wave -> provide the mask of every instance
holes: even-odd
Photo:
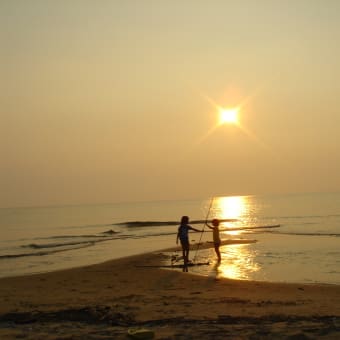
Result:
[[[264,219],[270,219],[274,218],[281,219],[314,219],[333,218],[339,218],[340,216],[340,214],[331,214],[327,215],[292,215],[268,216],[261,217]]]
[[[77,247],[74,247],[66,249],[57,249],[46,251],[33,252],[29,253],[24,253],[10,254],[0,255],[0,260],[3,259],[19,258],[23,257],[36,256],[41,256],[50,255],[55,253],[73,250],[75,250],[91,246],[94,244],[89,242],[89,243],[85,245],[81,245]]]
[[[93,224],[75,225],[70,225],[60,226],[61,229],[75,229],[92,228],[102,228],[111,225],[110,223],[104,223],[106,224],[101,223],[103,224]]]
[[[309,233],[303,232],[289,232],[273,231],[269,230],[271,231],[265,231],[268,233],[284,235],[302,236],[321,236],[336,237],[340,237],[340,233],[327,233],[313,232]]]
[[[41,249],[55,248],[62,247],[66,246],[65,247],[69,246],[85,244],[92,243],[96,243],[95,241],[87,240],[83,241],[74,242],[58,243],[40,244],[31,243],[33,244],[30,244],[21,246],[22,248]]]
[[[130,227],[140,227],[161,226],[167,226],[178,225],[181,223],[178,221],[124,221],[126,222],[122,222],[113,224],[114,225],[120,225]],[[194,220],[190,221],[190,224],[205,224],[207,221],[205,220]],[[220,219],[220,222],[234,222],[238,221],[238,219]],[[208,221],[210,223],[212,221]]]
[[[89,235],[88,239],[84,239],[83,240],[84,236],[74,236],[62,237],[65,239],[73,238],[71,239],[79,238],[79,241],[65,242],[61,242],[45,243],[41,244],[37,243],[32,243],[20,246],[20,248],[28,249],[37,251],[25,252],[20,252],[13,254],[8,254],[0,255],[0,260],[3,259],[15,258],[33,256],[41,256],[48,255],[60,252],[74,250],[86,247],[92,246],[98,243],[120,239],[128,238],[128,235],[122,237],[112,236],[116,232],[108,231],[104,232],[102,236],[94,235]],[[60,236],[53,236],[48,239],[60,239]],[[108,233],[108,235],[104,234]]]
[[[43,238],[52,240],[61,239],[65,240],[70,239],[78,239],[78,241],[67,242],[53,243],[40,244],[32,243],[25,245],[20,246],[23,248],[41,249],[50,248],[56,248],[66,246],[80,245],[82,244],[103,242],[116,239],[119,237],[112,237],[116,234],[119,234],[119,232],[116,232],[111,229],[107,231],[103,232],[98,235],[97,234],[93,235],[81,235],[77,236],[73,235],[59,236],[52,236],[48,238]]]
[[[110,237],[115,234],[116,234],[120,233],[111,229],[110,230],[102,232],[98,234],[93,234],[75,235],[61,235],[45,237],[41,237],[35,238],[35,240],[54,239],[67,239],[82,238],[80,237],[87,238],[97,238]]]
[[[19,252],[12,254],[6,254],[0,255],[0,260],[5,259],[25,257],[32,256],[42,256],[49,255],[60,252],[75,250],[86,247],[93,246],[98,243],[117,240],[133,239],[137,239],[142,238],[153,236],[172,235],[176,234],[175,232],[157,233],[150,233],[141,235],[131,234],[123,234],[116,232],[111,229],[107,231],[100,233],[100,235],[86,235],[76,236],[72,235],[62,236],[53,236],[43,239],[60,240],[72,240],[70,241],[65,241],[46,243],[33,243],[25,244],[20,246],[21,249],[27,249],[27,252]]]

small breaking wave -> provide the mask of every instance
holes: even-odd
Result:
[[[335,237],[340,237],[340,233],[325,233],[313,232],[309,233],[303,232],[290,232],[272,231],[270,230],[265,232],[270,233],[283,235],[302,236],[314,236],[318,237],[322,236]]]
[[[65,249],[55,249],[47,251],[30,252],[24,253],[10,254],[0,255],[0,260],[5,259],[11,259],[24,257],[35,256],[41,256],[50,255],[56,253],[79,249],[87,247],[94,245],[92,242],[88,242],[87,244],[80,245],[76,247],[73,247]]]
[[[27,250],[22,252],[19,251],[13,254],[4,254],[0,255],[0,260],[3,259],[16,258],[32,256],[41,256],[48,255],[60,252],[69,251],[91,246],[101,242],[112,241],[112,240],[128,238],[128,235],[121,237],[114,235],[119,233],[112,230],[110,230],[100,233],[100,235],[84,235],[76,236],[72,235],[62,236],[52,236],[48,238],[36,238],[35,240],[43,239],[56,240],[60,240],[59,242],[43,243],[33,243],[25,244],[18,247],[21,249]]]
[[[181,223],[178,221],[124,221],[126,222],[122,222],[113,224],[114,225],[118,225],[130,227],[140,227],[161,226],[167,226],[178,225]],[[207,221],[205,220],[193,220],[188,224],[205,224]],[[234,222],[239,221],[236,219],[220,219],[220,222]],[[208,221],[210,223],[212,221]]]
[[[70,248],[66,249],[57,249],[46,251],[41,251],[29,253],[25,253],[11,254],[0,255],[0,260],[8,259],[12,259],[21,257],[36,256],[40,256],[49,255],[62,252],[65,251],[74,250],[88,247],[93,245],[92,243],[88,243],[88,244]]]
[[[42,244],[38,244],[34,243],[26,245],[21,246],[22,248],[41,249],[56,248],[61,247],[74,246],[84,244],[93,243],[97,243],[94,239],[93,241],[89,240],[85,240],[83,241],[74,242],[58,243]]]
[[[93,234],[75,235],[61,235],[45,237],[41,237],[35,238],[36,240],[53,239],[67,239],[86,238],[97,238],[110,237],[115,234],[116,234],[120,233],[111,229],[106,231],[105,231],[98,234]]]

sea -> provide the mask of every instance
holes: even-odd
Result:
[[[302,194],[231,196],[207,197],[201,199],[122,203],[97,205],[9,208],[0,208],[0,277],[21,276],[89,265],[138,254],[157,251],[166,253],[164,266],[169,270],[179,270],[170,266],[170,258],[180,258],[181,252],[167,249],[176,246],[176,238],[179,221],[183,215],[189,216],[191,225],[201,232],[190,232],[191,251],[190,258],[193,262],[206,264],[189,267],[191,274],[235,279],[280,282],[340,284],[340,193],[310,193]],[[232,243],[221,247],[222,261],[218,264],[213,246],[207,249],[202,244],[211,244],[212,236],[211,230],[204,225],[206,221],[210,222],[214,218],[220,219],[220,237]]]

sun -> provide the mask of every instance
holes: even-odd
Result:
[[[223,107],[219,108],[219,121],[220,125],[225,124],[238,124],[238,118],[239,108],[221,108]]]

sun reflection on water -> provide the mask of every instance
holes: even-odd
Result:
[[[232,196],[230,197],[219,197],[215,199],[216,201],[215,206],[217,211],[216,212],[220,214],[220,218],[227,219],[237,219],[244,215],[247,211],[247,197],[245,196]]]
[[[246,196],[232,196],[228,197],[219,197],[215,198],[214,202],[213,211],[213,217],[222,220],[230,220],[228,221],[221,222],[220,228],[221,230],[221,237],[223,234],[234,235],[239,235],[241,231],[229,231],[226,229],[230,228],[234,229],[234,228],[244,224],[249,214],[249,198]]]
[[[252,218],[253,211],[251,211],[251,197],[245,196],[233,196],[229,197],[215,197],[211,217],[226,221],[221,222],[220,227],[220,233],[221,239],[229,239],[241,235],[242,230],[227,230],[230,229],[234,229],[241,228],[248,224]],[[221,247],[220,249],[222,257],[222,262],[215,265],[216,277],[222,277],[234,279],[251,279],[253,274],[259,270],[260,266],[255,260],[255,253],[250,244],[230,244]]]
[[[254,261],[255,259],[255,255],[249,248],[249,244],[236,244],[232,245],[221,247],[222,262],[216,265],[216,277],[221,277],[233,279],[241,279],[243,280],[252,279],[253,274],[260,269],[260,265]]]

